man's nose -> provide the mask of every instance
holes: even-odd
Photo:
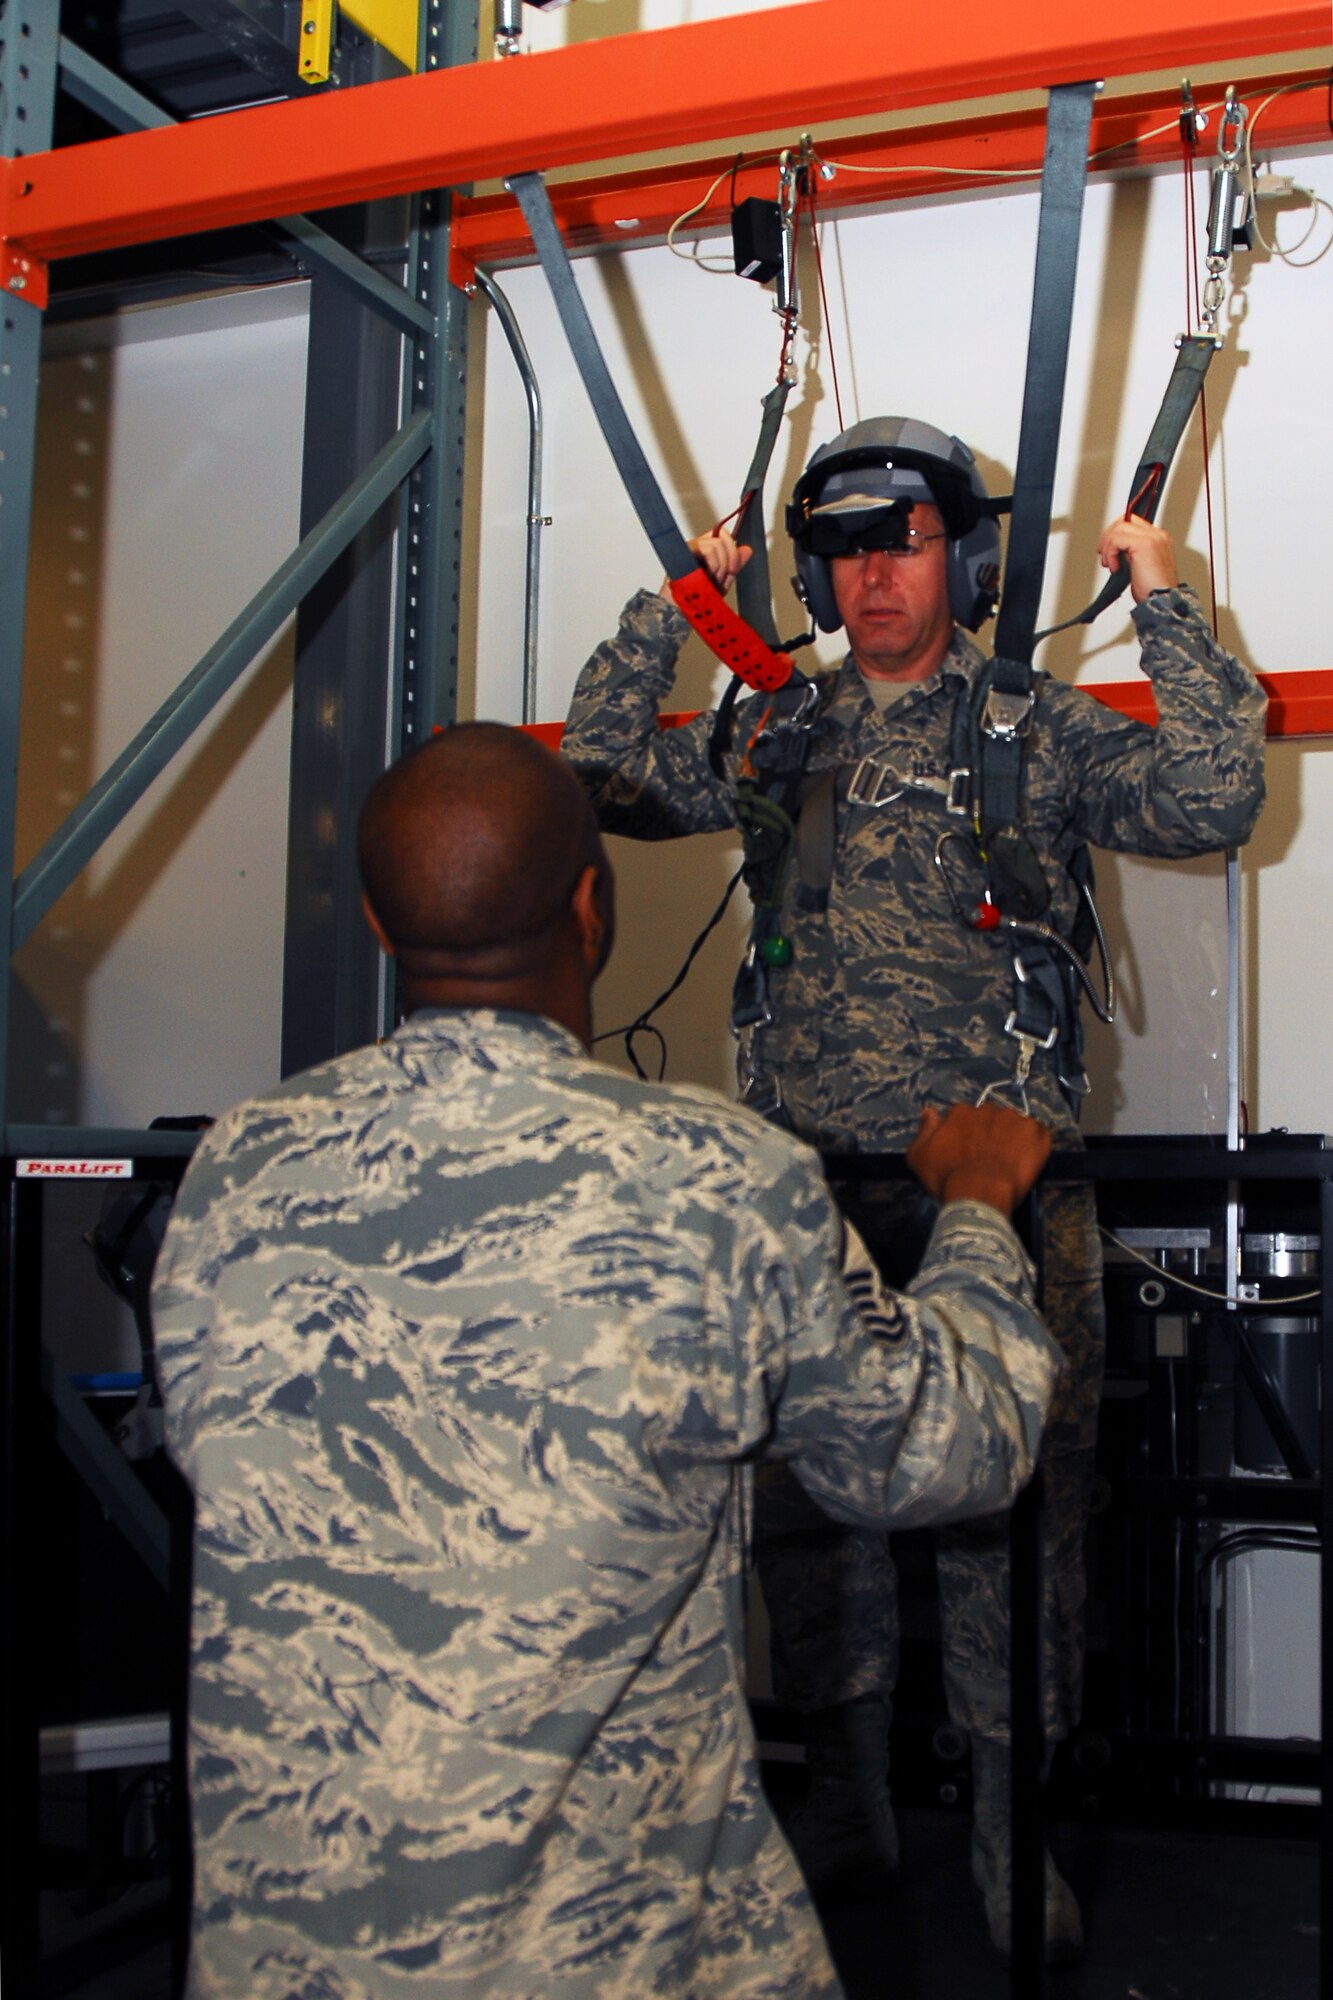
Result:
[[[898,565],[893,556],[886,551],[873,550],[866,552],[864,559],[863,581],[868,584],[883,585],[897,579]]]

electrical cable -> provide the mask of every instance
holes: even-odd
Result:
[[[673,255],[692,263],[703,272],[712,275],[736,275],[734,259],[711,261],[696,250],[682,249],[675,240],[678,229],[708,206],[721,184],[730,177],[733,209],[735,205],[735,179],[740,166],[756,167],[777,161],[781,155],[767,152],[747,161],[739,154],[736,161],[717,175],[702,198],[675,218],[669,226],[665,238],[666,245]]]
[[[1008,169],[979,165],[975,167],[906,163],[885,167],[815,156],[816,163],[841,172],[876,176],[909,175],[943,176],[988,181],[1007,179],[1032,181],[1041,179],[1041,166]],[[717,175],[703,198],[674,219],[667,231],[666,242],[673,253],[711,274],[735,274],[732,262],[710,261],[694,251],[682,249],[675,242],[676,233],[692,217],[708,206],[721,183],[731,177],[733,207],[736,175],[741,166],[756,167],[781,158],[776,151],[745,160],[743,155]],[[1251,121],[1246,136],[1246,155],[1249,166],[1249,135],[1262,112],[1280,96],[1305,90],[1328,88],[1328,122],[1333,133],[1333,65],[1326,80],[1303,80],[1282,86],[1265,98]],[[1089,163],[1107,159],[1115,153],[1125,152],[1178,127],[1177,115],[1146,131],[1089,152]],[[1196,107],[1205,119],[1225,107],[1220,100]],[[1280,258],[1292,255],[1266,243],[1265,247]],[[1311,196],[1319,206],[1329,206],[1321,197]]]
[[[667,1044],[664,1034],[650,1019],[676,992],[684,982],[704,944],[723,918],[743,873],[739,866],[730,879],[719,903],[691,945],[681,966],[669,985],[629,1024],[593,1036],[592,1045],[618,1037],[624,1037],[626,1055],[636,1075],[643,1081],[650,1081],[640,1062],[634,1047],[634,1037],[642,1032],[656,1037],[660,1053],[660,1064],[656,1082],[664,1081],[667,1061]]]
[[[1321,259],[1333,243],[1333,236],[1315,256],[1302,259],[1297,254],[1309,243],[1318,226],[1320,208],[1328,210],[1333,214],[1333,207],[1310,189],[1293,185],[1290,192],[1305,195],[1312,204],[1311,219],[1305,232],[1296,243],[1284,249],[1265,235],[1259,219],[1257,191],[1252,156],[1252,139],[1254,126],[1272,103],[1287,90],[1310,86],[1292,85],[1275,91],[1265,98],[1248,121],[1243,134],[1243,145],[1245,168],[1253,203],[1253,226],[1259,242],[1269,254],[1297,269],[1305,268]]]

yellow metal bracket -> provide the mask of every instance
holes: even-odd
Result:
[[[302,81],[308,84],[324,83],[329,78],[335,0],[302,0],[298,70]]]
[[[416,72],[418,57],[419,0],[342,0],[342,11],[357,29],[386,48],[410,72]]]

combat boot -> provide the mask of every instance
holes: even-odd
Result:
[[[786,1820],[787,1835],[811,1892],[841,1888],[895,1871],[899,1862],[898,1836],[888,1789],[888,1735],[892,1704],[873,1694],[807,1717],[806,1740],[809,1793]]]
[[[1008,1745],[971,1737],[974,1813],[971,1859],[973,1879],[983,1898],[991,1943],[1005,1963],[1010,1958],[1012,1926],[1012,1880],[1011,1753]],[[1045,1853],[1045,1959],[1048,1964],[1071,1963],[1082,1955],[1084,1944],[1080,1913],[1073,1893],[1047,1849]]]

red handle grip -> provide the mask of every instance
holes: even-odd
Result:
[[[700,566],[682,578],[670,579],[669,588],[674,602],[717,657],[751,688],[772,693],[784,686],[795,670],[789,654],[772,649],[724,599],[706,570]]]

